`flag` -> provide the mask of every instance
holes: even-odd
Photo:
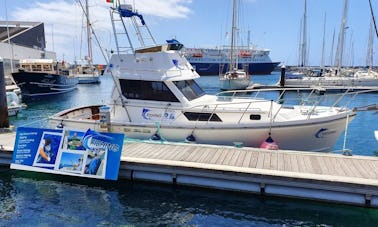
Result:
[[[113,0],[106,0],[107,3],[113,3]]]

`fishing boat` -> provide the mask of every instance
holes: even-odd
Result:
[[[12,75],[16,83],[20,88],[22,93],[22,97],[31,97],[52,95],[64,93],[71,91],[73,91],[78,83],[78,79],[72,76],[72,72],[66,67],[64,62],[57,62],[52,59],[22,59],[19,63],[20,67],[18,68],[18,72],[13,72]]]
[[[248,73],[247,74],[248,69],[247,68],[248,66],[241,68],[238,67],[238,56],[234,54],[237,53],[236,44],[236,29],[237,11],[239,7],[236,0],[233,0],[232,21],[231,38],[230,61],[228,65],[228,69],[226,73],[219,73],[220,90],[233,90],[246,89],[250,84],[250,77]],[[219,70],[222,71],[224,70]]]
[[[109,105],[102,104],[77,107],[64,110],[55,114],[48,119],[51,127],[65,128],[88,129],[125,133],[128,138],[183,142],[193,142],[207,144],[230,145],[238,144],[243,146],[258,147],[264,142],[274,140],[280,149],[287,149],[307,151],[328,151],[332,148],[347,124],[354,118],[355,114],[352,110],[342,107],[331,106],[303,105],[286,106],[274,101],[260,98],[252,98],[248,99],[227,95],[212,95],[206,94],[195,80],[200,76],[183,55],[179,52],[180,46],[170,43],[161,45],[145,46],[141,43],[141,47],[134,49],[130,39],[131,53],[123,53],[121,47],[117,46],[117,51],[111,57],[105,72],[111,75],[114,80],[114,86]],[[149,32],[142,16],[133,10],[131,6],[125,5],[119,5],[111,8],[112,24],[115,32],[116,44],[120,40],[118,36],[129,34],[127,30],[130,26],[124,23],[129,18],[133,26],[138,29],[145,28]],[[122,33],[115,29],[127,29]],[[137,32],[137,36],[142,37],[142,32]],[[124,24],[116,27],[115,22]],[[140,20],[134,18],[139,16]]]

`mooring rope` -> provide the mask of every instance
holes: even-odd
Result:
[[[378,39],[378,32],[375,20],[375,18],[372,6],[371,0],[369,0],[369,3],[371,15],[373,22],[375,30],[375,32]]]

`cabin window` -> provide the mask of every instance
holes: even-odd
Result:
[[[21,69],[22,68],[27,71],[31,71],[31,66],[29,65],[21,65]]]
[[[149,100],[155,101],[176,102],[180,102],[175,96],[169,89],[164,82],[158,81],[150,81],[132,80],[120,79],[120,84],[122,93],[126,98],[130,99]]]
[[[261,115],[255,114],[251,114],[250,116],[250,120],[261,120]]]
[[[186,80],[182,81],[174,81],[174,83],[188,100],[190,101],[195,99],[204,95],[205,93],[199,85],[193,80]]]
[[[42,71],[42,66],[40,65],[32,65],[32,71]]]
[[[222,121],[218,116],[217,114],[213,113],[214,114],[208,113],[203,113],[189,112],[185,112],[184,114],[189,121],[211,121],[222,122]]]
[[[43,65],[43,71],[52,71],[51,65]]]

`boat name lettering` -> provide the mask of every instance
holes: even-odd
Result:
[[[146,108],[143,108],[142,113],[142,117],[147,120],[156,119],[160,119],[162,118],[171,120],[175,119],[175,115],[174,112],[165,112],[164,115],[161,113],[151,112],[151,110]]]

